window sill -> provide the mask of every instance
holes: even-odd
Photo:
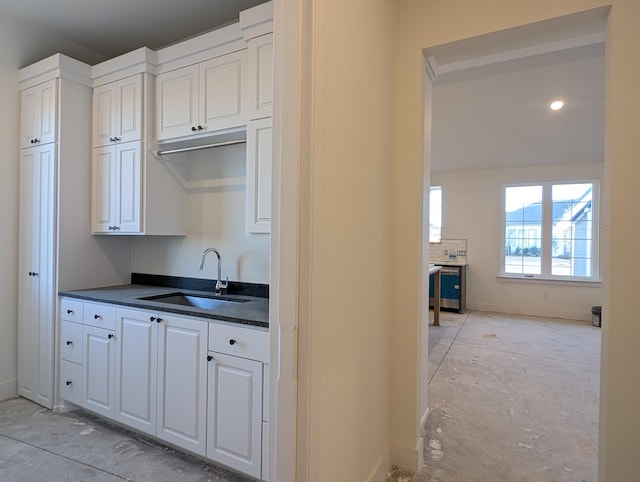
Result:
[[[522,283],[567,286],[580,287],[578,286],[589,287],[600,287],[603,283],[599,280],[575,280],[569,279],[547,278],[538,276],[532,277],[526,277],[523,275],[506,275],[502,274],[497,276],[498,282],[507,282]]]

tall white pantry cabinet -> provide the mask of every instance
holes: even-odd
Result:
[[[61,54],[57,54],[19,70],[21,103],[19,224],[18,377],[18,394],[51,409],[56,403],[57,393],[55,379],[57,371],[54,348],[58,335],[55,322],[58,308],[58,291],[95,285],[118,284],[126,281],[126,275],[120,255],[127,256],[125,247],[121,250],[116,246],[99,245],[86,227],[90,226],[91,126],[87,119],[91,119],[92,90],[91,67]],[[79,262],[89,259],[91,263]]]

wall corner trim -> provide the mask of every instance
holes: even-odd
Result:
[[[423,464],[423,453],[424,441],[422,437],[419,437],[415,448],[410,448],[395,444],[392,444],[391,449],[391,464],[406,470],[417,473],[421,468]]]

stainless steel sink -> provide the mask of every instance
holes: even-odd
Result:
[[[223,307],[246,302],[247,300],[229,298],[217,296],[210,296],[177,292],[173,293],[138,298],[142,300],[151,301],[176,305],[187,306],[208,310],[215,310]]]

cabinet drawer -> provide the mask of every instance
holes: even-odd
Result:
[[[82,381],[82,366],[65,360],[61,360],[60,371],[60,394],[61,398],[78,405],[81,405]]]
[[[66,360],[73,363],[82,364],[82,342],[83,338],[82,333],[82,324],[66,321],[62,321],[61,326],[60,351],[62,360]]]
[[[246,327],[234,326],[211,323],[209,329],[209,337],[208,350],[218,352],[269,363],[269,340],[268,331]]]
[[[110,330],[115,330],[115,307],[106,305],[90,303],[84,303],[84,314],[83,316],[84,324]]]
[[[78,323],[82,323],[83,319],[83,302],[66,298],[62,298],[61,303],[61,319]]]

